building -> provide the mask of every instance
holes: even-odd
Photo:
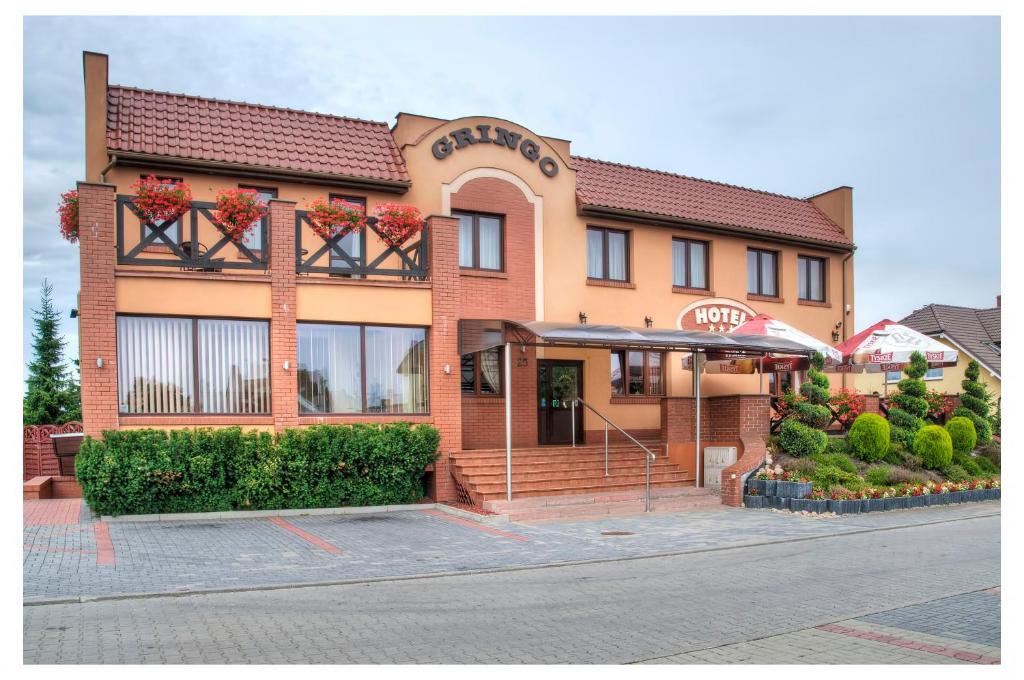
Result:
[[[80,184],[81,258],[80,328],[85,432],[119,428],[239,425],[270,430],[313,424],[399,420],[434,423],[442,432],[442,453],[431,482],[436,499],[452,498],[457,491],[448,469],[448,455],[505,446],[504,380],[512,387],[511,442],[516,448],[601,440],[604,421],[588,410],[573,430],[564,389],[569,382],[594,409],[636,437],[657,442],[693,481],[695,440],[673,433],[682,415],[693,411],[693,380],[678,351],[641,351],[611,342],[602,347],[542,347],[520,342],[508,376],[498,348],[459,356],[469,320],[508,320],[724,332],[757,312],[767,312],[829,342],[845,338],[854,320],[852,189],[843,187],[801,199],[572,155],[570,141],[541,135],[515,122],[480,115],[450,121],[400,112],[394,125],[108,84],[106,55],[85,53],[86,180]],[[427,218],[424,233],[395,249],[368,231],[328,243],[311,229],[306,210],[313,199],[343,197],[372,211],[382,203],[415,205]],[[741,434],[767,431],[768,407],[756,376],[708,375],[703,384],[705,442],[751,447]],[[193,210],[172,225],[146,225],[131,211],[131,184],[148,174],[184,180],[193,188]],[[268,200],[269,214],[239,247],[213,227],[209,209],[218,190],[254,187]]]
[[[995,307],[982,309],[938,304],[930,304],[916,310],[898,322],[959,351],[958,365],[950,368],[930,368],[924,378],[929,388],[943,394],[955,395],[961,392],[967,364],[973,359],[980,365],[981,371],[979,381],[986,386],[997,402],[1001,396],[1001,297],[997,295]],[[880,373],[864,373],[857,376],[856,383],[858,390],[868,394],[875,393],[884,394],[888,386],[897,383],[904,376],[899,372],[889,372],[884,375]]]

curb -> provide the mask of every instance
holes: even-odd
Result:
[[[732,550],[830,539],[853,535],[897,530],[1002,516],[998,512],[981,515],[875,528],[863,528],[842,532],[799,537],[782,540],[767,540],[712,547],[695,548],[639,555],[561,561],[537,565],[522,565],[407,575],[305,582],[290,582],[249,586],[172,591],[163,591],[29,600],[23,602],[23,607],[68,604],[81,604],[98,602],[252,592],[306,588],[340,586],[433,579],[455,576],[470,576],[602,564],[717,552]]]
[[[216,519],[226,519],[231,520],[276,517],[312,516],[321,515],[345,515],[402,512],[427,509],[442,509],[438,503],[417,503],[413,504],[370,506],[354,506],[330,508],[287,509],[269,510],[231,511],[187,513],[144,514],[113,516],[100,516],[100,521],[111,523],[156,522],[198,521]],[[477,517],[471,513],[465,513],[461,516]]]

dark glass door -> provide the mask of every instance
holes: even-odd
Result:
[[[540,444],[572,444],[573,417],[572,412],[572,400],[582,395],[582,362],[562,360],[538,360],[538,436]],[[583,416],[581,408],[576,408],[576,443],[583,443]]]

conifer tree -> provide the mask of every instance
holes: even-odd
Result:
[[[29,374],[26,393],[23,402],[23,423],[27,425],[58,424],[81,418],[80,391],[64,359],[65,342],[60,333],[59,314],[52,304],[52,285],[44,279],[41,294],[40,308],[33,310],[35,330],[33,334],[33,359],[29,365]]]
[[[977,434],[977,443],[980,447],[991,443],[992,433],[992,425],[989,419],[991,397],[986,387],[979,381],[980,373],[980,366],[974,359],[968,363],[965,373],[965,378],[961,383],[964,391],[960,396],[962,405],[954,410],[953,415],[967,417],[974,423]]]
[[[927,388],[923,378],[928,368],[927,362],[921,353],[916,351],[911,354],[910,361],[903,371],[908,377],[900,380],[897,386],[899,391],[890,398],[892,405],[889,410],[888,416],[891,428],[891,439],[903,445],[906,450],[912,450],[915,435],[925,424],[924,418],[929,410],[928,402],[924,397],[927,392]]]

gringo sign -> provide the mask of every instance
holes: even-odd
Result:
[[[757,314],[751,308],[741,302],[726,298],[708,298],[692,303],[681,311],[677,319],[677,327],[682,330],[698,330],[721,333],[727,333]]]
[[[492,138],[490,125],[476,125],[476,136],[471,128],[461,128],[450,132],[448,136],[442,136],[432,144],[432,155],[439,160],[443,160],[454,152],[476,144],[495,144],[513,151],[518,149],[523,156],[532,162],[537,162],[542,173],[549,177],[555,177],[559,171],[559,166],[555,160],[548,156],[540,157],[540,145],[535,141],[501,127],[495,127]]]

